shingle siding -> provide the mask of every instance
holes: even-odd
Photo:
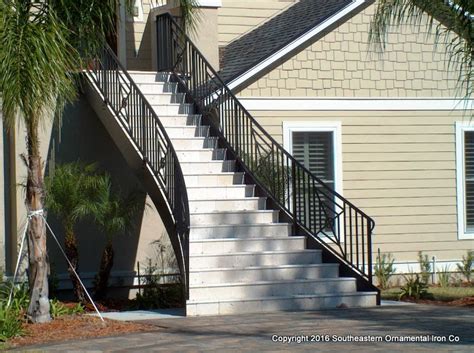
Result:
[[[439,45],[437,51],[434,50],[433,37],[427,39],[427,33],[423,25],[416,28],[406,26],[398,27],[390,32],[385,53],[381,56],[368,47],[367,41],[370,21],[373,16],[375,6],[371,5],[309,47],[282,64],[239,93],[243,96],[264,96],[333,97],[451,97],[456,96],[457,77],[453,69],[449,74],[446,69],[443,45]]]

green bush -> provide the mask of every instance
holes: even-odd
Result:
[[[442,270],[438,271],[438,282],[441,287],[444,288],[448,287],[450,283],[450,272],[449,265],[446,265]]]
[[[23,321],[21,312],[15,309],[11,306],[7,308],[7,301],[2,299],[0,302],[0,342],[5,342],[7,339],[21,335],[23,332],[22,325]]]
[[[417,300],[426,298],[427,299],[432,296],[428,293],[428,286],[426,282],[421,278],[419,274],[416,273],[409,276],[404,276],[406,283],[401,287],[401,291],[399,295],[399,300],[405,298],[412,298]]]
[[[418,260],[420,268],[420,274],[423,282],[427,284],[429,280],[431,273],[431,264],[429,260],[428,255],[423,255],[423,254],[420,250],[418,253]]]
[[[3,282],[0,286],[0,341],[3,342],[10,338],[21,335],[23,332],[22,326],[29,303],[29,293],[27,284],[14,285],[12,282]],[[7,306],[10,293],[13,285],[13,289],[12,300],[9,307]]]
[[[65,305],[59,301],[55,299],[51,300],[50,301],[50,311],[52,318],[56,318],[60,316],[68,315],[72,315],[79,314],[84,312],[84,308],[81,303],[78,303],[73,307],[72,308]]]
[[[394,259],[393,259],[391,254],[385,254],[381,255],[379,248],[375,266],[374,273],[377,279],[379,287],[382,289],[387,289],[390,277],[395,273],[394,263]]]
[[[457,264],[458,269],[466,279],[468,283],[471,281],[471,277],[473,272],[474,272],[474,251],[469,251],[468,250],[466,258],[464,255],[462,258],[461,264]]]

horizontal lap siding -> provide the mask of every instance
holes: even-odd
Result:
[[[293,5],[294,1],[290,0],[286,1],[270,0],[222,0],[222,6],[218,11],[218,26],[219,46],[224,46],[238,37],[256,27],[287,7]]]
[[[435,256],[440,260],[459,260],[468,249],[473,248],[474,240],[457,240],[455,140],[455,121],[470,119],[459,112],[372,112],[262,111],[251,112],[263,126],[277,141],[282,142],[283,121],[342,121],[343,195],[375,219],[374,254],[378,247],[383,252],[391,252],[397,261],[415,261],[419,250]]]

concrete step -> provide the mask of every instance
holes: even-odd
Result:
[[[188,200],[213,200],[232,199],[236,199],[250,197],[254,196],[255,185],[247,185],[243,184],[241,185],[229,185],[225,186],[205,187],[198,186],[188,187]]]
[[[223,161],[219,161],[197,162],[180,162],[182,170],[183,175],[200,173],[201,174],[210,174],[226,172],[233,172],[235,167],[235,160],[225,160]]]
[[[176,150],[194,150],[204,148],[217,148],[218,137],[209,136],[211,137],[207,137],[179,138],[175,138],[171,139],[173,145]]]
[[[215,149],[210,149],[188,150],[178,150],[176,151],[178,158],[181,162],[203,162],[215,160],[224,160],[226,155],[226,149],[222,148],[217,148]]]
[[[228,225],[205,225],[199,226],[191,225],[190,230],[190,239],[192,240],[224,238],[242,238],[246,239],[250,238],[273,237],[288,237],[291,233],[291,225],[286,223],[276,223],[272,224],[250,224]]]
[[[141,82],[136,82],[141,92],[145,95],[151,94],[168,93],[178,93],[178,84],[174,82],[145,82],[139,83]]]
[[[242,184],[244,180],[244,172],[233,172],[231,173],[226,173],[204,174],[198,174],[194,173],[185,175],[185,181],[187,187],[201,186],[199,187],[212,186],[220,186],[231,185]]]
[[[266,198],[252,197],[247,198],[232,199],[212,200],[190,200],[189,203],[190,212],[213,212],[217,211],[254,210],[266,210]]]
[[[189,255],[189,263],[190,269],[197,270],[197,269],[220,268],[243,267],[262,266],[266,266],[278,264],[286,265],[291,264],[308,264],[321,263],[321,250],[297,250],[295,251],[274,251],[252,252],[236,252],[228,254],[215,254],[193,255]]]
[[[278,265],[230,268],[221,268],[203,269],[195,270],[191,269],[189,278],[191,285],[204,284],[216,284],[230,282],[247,282],[270,281],[297,279],[307,279],[336,278],[339,274],[339,265],[331,263],[319,263],[321,264],[287,265]]]
[[[205,137],[209,136],[209,126],[204,125],[202,126],[172,126],[164,127],[170,139],[179,138]]]
[[[201,123],[201,115],[197,114],[193,114],[187,115],[182,114],[180,115],[160,115],[159,119],[165,127],[176,126],[199,126]]]
[[[144,83],[165,82],[170,82],[170,73],[161,72],[133,71],[128,71],[128,72],[132,78],[136,83]]]
[[[233,211],[219,211],[200,213],[191,213],[190,217],[190,221],[193,226],[204,225],[214,225],[216,224],[221,225],[225,224],[227,225],[258,224],[264,224],[277,223],[278,221],[279,211],[269,210],[235,210]]]
[[[175,103],[179,104],[184,103],[185,94],[180,93],[162,92],[164,93],[150,93],[146,94],[146,98],[151,105],[157,105]]]
[[[235,283],[224,283],[200,285],[194,285],[189,287],[189,297],[193,300],[207,300],[214,299],[219,300],[256,298],[276,296],[285,296],[315,294],[336,294],[356,292],[356,283],[354,278],[325,278],[323,279],[295,279],[284,281],[239,282]]]
[[[170,115],[184,114],[187,115],[194,114],[194,106],[193,104],[181,103],[170,103],[166,104],[151,104],[151,105],[155,112],[158,116],[165,115],[165,116]]]
[[[258,298],[252,298],[236,300],[206,300],[198,301],[188,300],[186,306],[186,314],[189,316],[220,315],[253,313],[257,313],[281,311],[293,311],[330,309],[334,309],[344,305],[344,307],[370,307],[376,305],[376,292],[352,292],[354,293],[329,294],[311,295],[274,296]]]
[[[261,238],[241,239],[237,238],[215,239],[194,240],[190,241],[190,255],[207,254],[219,254],[250,251],[262,251],[305,250],[305,237],[290,236],[290,237]]]

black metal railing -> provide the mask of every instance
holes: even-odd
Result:
[[[374,221],[349,201],[336,192],[294,158],[271,136],[261,126],[243,106],[172,17],[168,14],[157,16],[158,66],[159,71],[170,71],[191,100],[209,124],[213,132],[219,136],[222,144],[234,155],[239,165],[264,189],[266,194],[293,220],[296,229],[302,230],[317,240],[319,244],[352,270],[357,275],[372,284],[372,236]]]
[[[112,111],[139,153],[144,163],[144,167],[148,167],[153,175],[165,199],[173,218],[175,234],[169,234],[177,239],[171,239],[183,278],[187,297],[189,278],[189,230],[190,220],[188,199],[185,181],[177,155],[167,134],[155,111],[140,90],[126,70],[121,64],[111,48],[106,44],[101,52],[91,64],[87,74],[102,95],[105,102]]]

